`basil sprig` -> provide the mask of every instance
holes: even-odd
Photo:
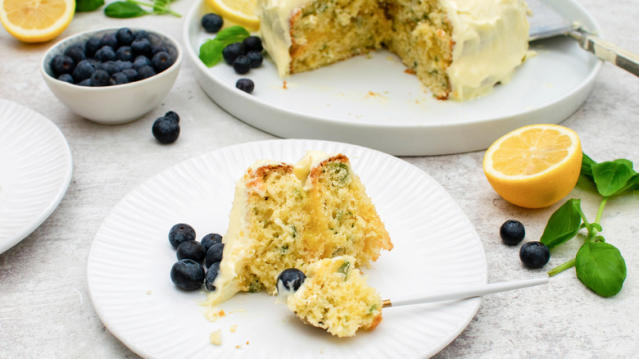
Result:
[[[155,14],[159,15],[168,14],[178,17],[182,17],[180,14],[175,12],[170,9],[170,4],[172,0],[154,0],[151,2],[147,2],[135,0],[125,0],[121,1],[115,1],[106,6],[104,10],[106,16],[116,18],[132,18],[151,14]],[[149,9],[145,11],[144,6]]]
[[[583,228],[588,232],[582,236],[584,241],[575,258],[550,270],[548,274],[553,276],[574,266],[579,280],[587,287],[600,296],[607,297],[616,295],[622,288],[627,273],[625,261],[618,249],[605,241],[604,237],[600,234],[603,230],[600,224],[605,206],[609,198],[622,195],[639,189],[639,174],[634,170],[632,161],[624,159],[597,163],[584,153],[580,176],[583,180],[592,182],[598,193],[603,197],[598,209],[594,223],[589,222],[581,208],[581,203],[579,199],[570,199],[554,212],[549,219],[540,241],[551,249],[577,236]]]
[[[199,53],[199,57],[204,64],[208,67],[212,67],[221,61],[222,57],[222,52],[225,47],[233,43],[242,41],[251,34],[243,27],[235,25],[224,29],[218,32],[215,38],[207,40],[204,44],[201,45]]]

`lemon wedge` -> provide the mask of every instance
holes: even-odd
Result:
[[[570,193],[576,184],[581,169],[582,151],[580,140],[577,134],[572,130],[564,126],[547,124],[539,124],[521,127],[501,137],[490,146],[484,155],[483,168],[484,172],[490,184],[499,195],[507,201],[519,206],[529,208],[541,208],[549,206],[557,202]]]
[[[256,31],[259,29],[260,21],[256,14],[257,4],[257,0],[206,0],[207,4],[219,15],[228,20],[236,24],[243,26],[252,31]]]
[[[6,30],[17,39],[24,42],[44,42],[53,39],[65,30],[74,16],[75,8],[75,0],[0,0],[0,21]]]

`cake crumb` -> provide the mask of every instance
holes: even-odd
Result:
[[[146,293],[146,295],[151,295],[152,294],[152,290],[147,290]]]
[[[235,333],[237,329],[237,325],[235,324],[230,327],[230,332]]]
[[[205,312],[205,316],[210,322],[214,322],[218,319],[222,317],[226,316],[226,314],[224,310],[219,310],[218,312],[217,308],[210,308]]]
[[[223,317],[227,314],[223,311],[225,310],[221,310],[218,312],[218,315],[219,317]]]
[[[236,345],[235,347],[236,349],[240,349],[242,347],[240,345]]]
[[[251,344],[250,343],[247,339],[246,344],[247,345]]]
[[[218,330],[211,332],[209,339],[211,344],[216,345],[218,346],[222,344],[222,331],[223,330],[219,329]]]
[[[416,71],[415,70],[410,68],[406,68],[404,71],[404,73],[414,75],[416,74]]]
[[[282,88],[286,90],[287,89],[288,89],[287,85],[287,81],[285,79],[283,82],[283,86]]]

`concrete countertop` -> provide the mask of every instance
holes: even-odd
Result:
[[[0,97],[18,102],[43,114],[57,124],[68,140],[73,153],[74,173],[68,192],[58,208],[34,233],[0,256],[0,358],[135,358],[134,354],[109,333],[97,317],[88,295],[86,277],[86,263],[90,246],[99,226],[114,205],[129,191],[158,172],[199,154],[229,145],[273,137],[232,117],[211,101],[197,85],[192,65],[186,60],[175,85],[162,105],[133,123],[117,126],[98,125],[76,116],[57,100],[44,83],[38,69],[40,58],[51,44],[22,45],[0,27]],[[549,285],[484,297],[478,313],[459,337],[438,354],[437,358],[624,358],[639,357],[639,278],[636,274],[639,270],[639,192],[608,203],[602,222],[607,240],[620,249],[627,263],[628,275],[623,289],[616,297],[604,299],[587,290],[570,270],[555,277]],[[405,158],[438,180],[460,205],[476,228],[486,252],[489,281],[522,278],[537,274],[523,268],[518,257],[518,248],[503,246],[498,234],[499,226],[508,218],[518,219],[526,225],[528,240],[538,240],[548,217],[556,207],[540,210],[522,210],[500,199],[486,181],[481,168],[483,151],[457,155]],[[563,123],[578,132],[585,152],[597,160],[628,158],[639,163],[639,79],[607,63],[597,78],[594,90],[583,106]],[[621,0],[614,2],[578,0],[601,24],[605,38],[628,50],[639,53],[639,0]],[[145,26],[162,30],[180,40],[182,20],[168,16],[150,16],[129,20],[108,19],[100,12],[78,14],[60,38],[93,28],[125,26]],[[176,110],[182,118],[180,139],[172,146],[159,146],[149,133],[153,120],[169,110]],[[594,216],[598,202],[596,196],[578,188],[570,195],[582,198],[584,210]],[[554,252],[547,269],[568,260],[576,250],[576,243]],[[192,1],[180,0],[172,5],[176,11],[186,15]]]

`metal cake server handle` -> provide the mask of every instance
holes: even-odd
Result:
[[[639,77],[639,56],[630,52],[624,50],[609,42],[603,40],[582,30],[576,30],[567,34],[576,40],[582,48],[594,54],[599,58],[603,60],[611,63]]]

